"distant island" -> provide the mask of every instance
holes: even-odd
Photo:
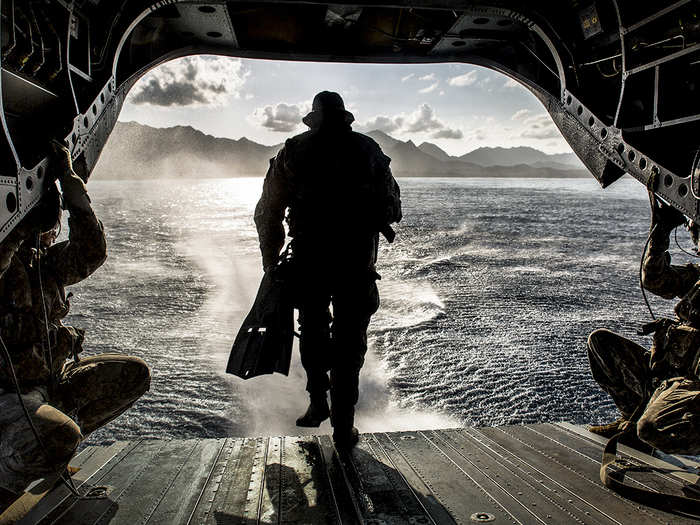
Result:
[[[238,140],[214,137],[189,126],[178,126],[166,128],[156,128],[133,122],[118,122],[93,172],[94,179],[202,178],[264,176],[271,159],[283,145],[267,146],[259,144],[244,137]],[[459,157],[451,156],[434,144],[425,142],[417,146],[411,141],[400,141],[383,132],[376,130],[368,133],[391,159],[392,172],[399,177],[493,177],[526,178],[575,178],[591,176],[574,153],[550,155],[530,147],[499,148],[482,147]]]

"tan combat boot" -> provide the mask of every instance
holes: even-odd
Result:
[[[588,428],[589,431],[607,438],[609,438],[621,431],[622,431],[623,427],[627,422],[627,419],[622,416],[616,420],[612,422],[606,424],[596,425],[590,425]]]

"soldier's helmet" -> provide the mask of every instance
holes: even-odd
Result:
[[[301,120],[308,126],[313,128],[319,125],[323,121],[332,119],[339,120],[348,125],[354,121],[354,115],[345,109],[344,103],[342,98],[337,92],[323,91],[314,96],[312,107],[312,111]]]

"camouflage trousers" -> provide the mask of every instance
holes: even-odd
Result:
[[[78,362],[66,365],[50,400],[45,388],[37,388],[21,396],[41,439],[41,445],[37,440],[27,420],[16,393],[0,390],[0,488],[19,494],[33,481],[62,470],[68,464],[80,442],[92,432],[117,417],[132,405],[150,387],[150,372],[145,362],[136,357],[110,354],[106,354],[83,359]]]
[[[297,295],[299,312],[301,361],[307,375],[307,390],[312,397],[325,397],[330,387],[331,407],[331,423],[335,429],[353,427],[354,417],[354,408],[359,396],[359,376],[367,349],[367,330],[371,317],[379,308],[379,296],[374,273],[350,276],[343,280],[333,279],[325,282],[316,275],[303,277],[297,284],[301,287]],[[333,308],[333,315],[328,311],[331,304]]]
[[[650,387],[652,376],[649,366],[649,352],[639,345],[609,330],[601,329],[590,334],[588,341],[588,355],[593,377],[612,398],[624,418],[629,419],[642,402],[647,403],[637,423],[637,433],[640,439],[650,445],[667,453],[700,455],[700,380],[686,377],[672,377],[659,382],[649,397],[646,392]]]

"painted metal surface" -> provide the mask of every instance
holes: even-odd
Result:
[[[81,469],[73,476],[82,494],[94,486],[107,486],[107,499],[78,501],[60,486],[42,500],[22,523],[139,524],[307,524],[311,523],[420,524],[488,523],[503,524],[621,524],[696,523],[689,519],[648,508],[626,500],[602,486],[597,475],[604,440],[577,426],[564,423],[473,429],[474,428],[365,434],[352,453],[335,451],[328,436],[233,438],[214,440],[120,442],[110,447],[90,447],[72,462]],[[624,446],[620,450],[627,459],[643,468],[627,475],[629,482],[643,488],[679,494],[684,484],[698,482],[698,475]]]

